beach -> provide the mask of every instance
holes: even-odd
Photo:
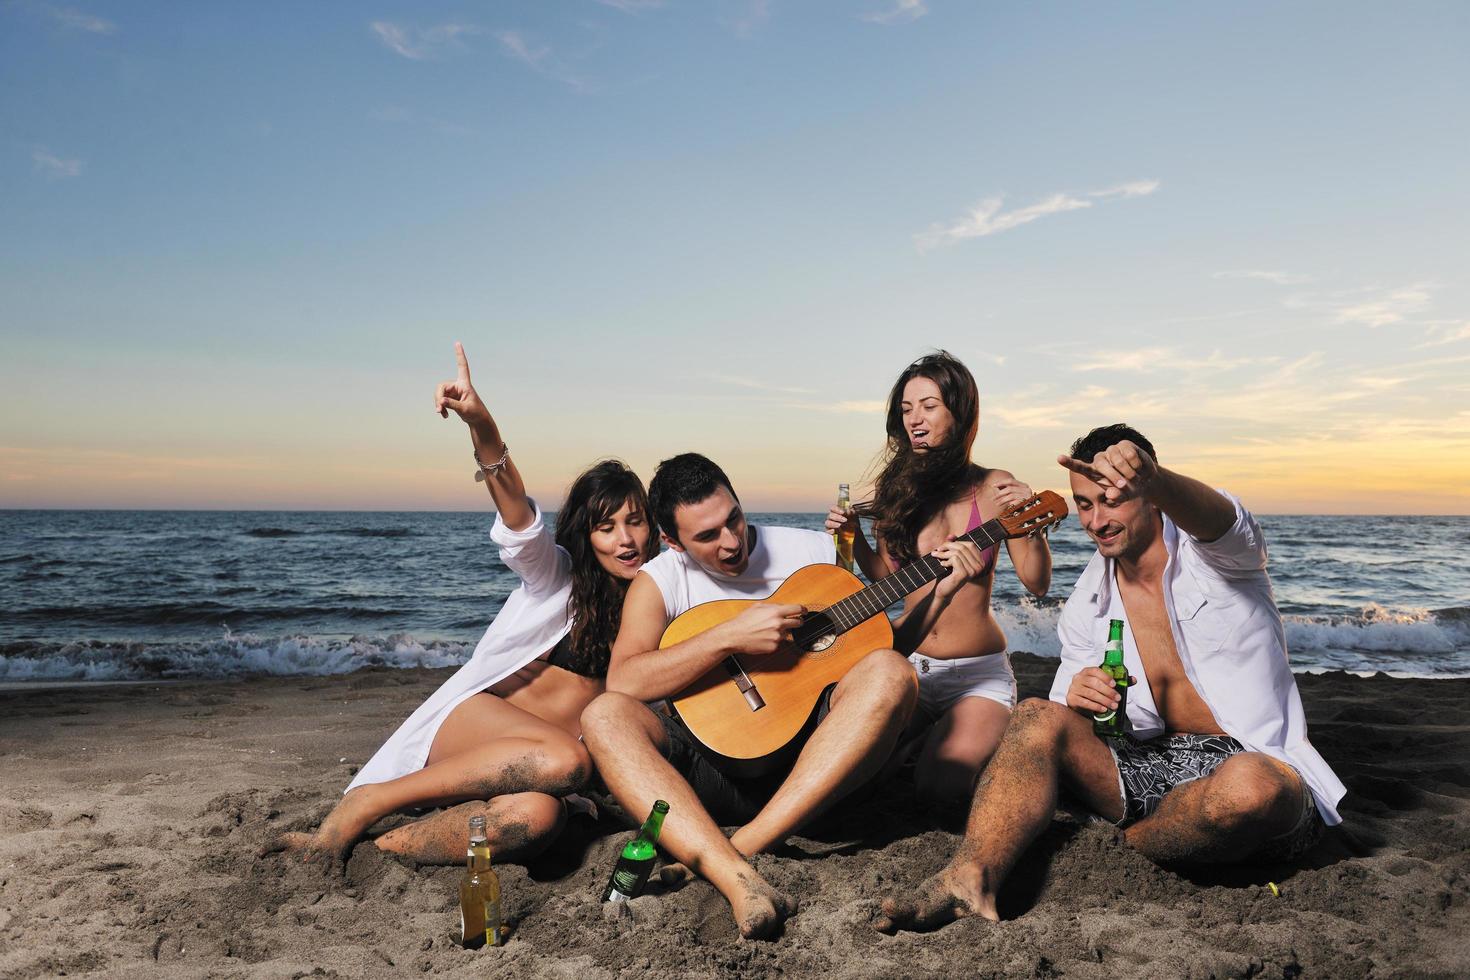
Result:
[[[336,677],[303,676],[151,684],[30,687],[0,691],[0,976],[234,977],[504,975],[590,978],[645,975],[838,977],[879,976],[1465,976],[1470,970],[1470,816],[1470,679],[1405,679],[1334,672],[1299,676],[1314,743],[1348,785],[1344,830],[1331,832],[1299,867],[1246,864],[1220,869],[1164,869],[1121,845],[1114,830],[1061,812],[1002,893],[1003,924],[964,920],[931,935],[880,935],[868,924],[880,897],[909,889],[945,862],[958,838],[951,823],[919,809],[901,778],[838,810],[755,864],[772,883],[800,898],[801,911],[774,942],[740,941],[721,897],[702,881],[616,907],[599,903],[600,891],[627,831],[614,812],[572,818],[560,843],[529,867],[498,865],[511,936],[504,948],[467,951],[456,946],[458,868],[408,868],[361,842],[339,878],[262,849],[279,831],[311,828],[325,814],[357,767],[450,670],[376,668]],[[1023,698],[1044,693],[1056,661],[1019,654],[1014,660]]]

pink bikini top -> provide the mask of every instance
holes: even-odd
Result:
[[[972,494],[972,508],[969,523],[965,533],[973,531],[985,523],[979,512],[977,494]],[[991,545],[982,552],[982,559],[983,563],[982,574],[991,570],[995,565],[996,545]],[[889,563],[892,569],[896,571],[900,566],[890,558]]]

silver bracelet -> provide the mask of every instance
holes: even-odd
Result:
[[[474,475],[475,482],[483,482],[489,477],[500,471],[508,464],[509,456],[508,444],[502,442],[502,456],[498,461],[492,464],[486,464],[480,458],[476,449],[473,454],[475,462],[479,468]]]

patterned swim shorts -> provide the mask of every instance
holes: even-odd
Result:
[[[1124,806],[1124,815],[1117,826],[1126,827],[1154,813],[1167,793],[1177,787],[1209,775],[1229,757],[1247,750],[1236,739],[1224,735],[1176,734],[1145,741],[1136,740],[1131,736],[1107,740],[1119,772],[1119,784]],[[1253,854],[1283,860],[1293,858],[1311,847],[1321,836],[1324,826],[1310,791],[1303,782],[1303,807],[1297,822],[1286,833],[1266,841]]]

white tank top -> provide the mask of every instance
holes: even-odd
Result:
[[[835,560],[835,546],[831,535],[822,532],[775,526],[754,526],[756,543],[745,571],[739,576],[711,575],[684,552],[669,549],[643,566],[642,571],[651,578],[662,594],[667,616],[670,621],[696,604],[719,599],[767,599],[796,569],[813,564],[832,564]]]

